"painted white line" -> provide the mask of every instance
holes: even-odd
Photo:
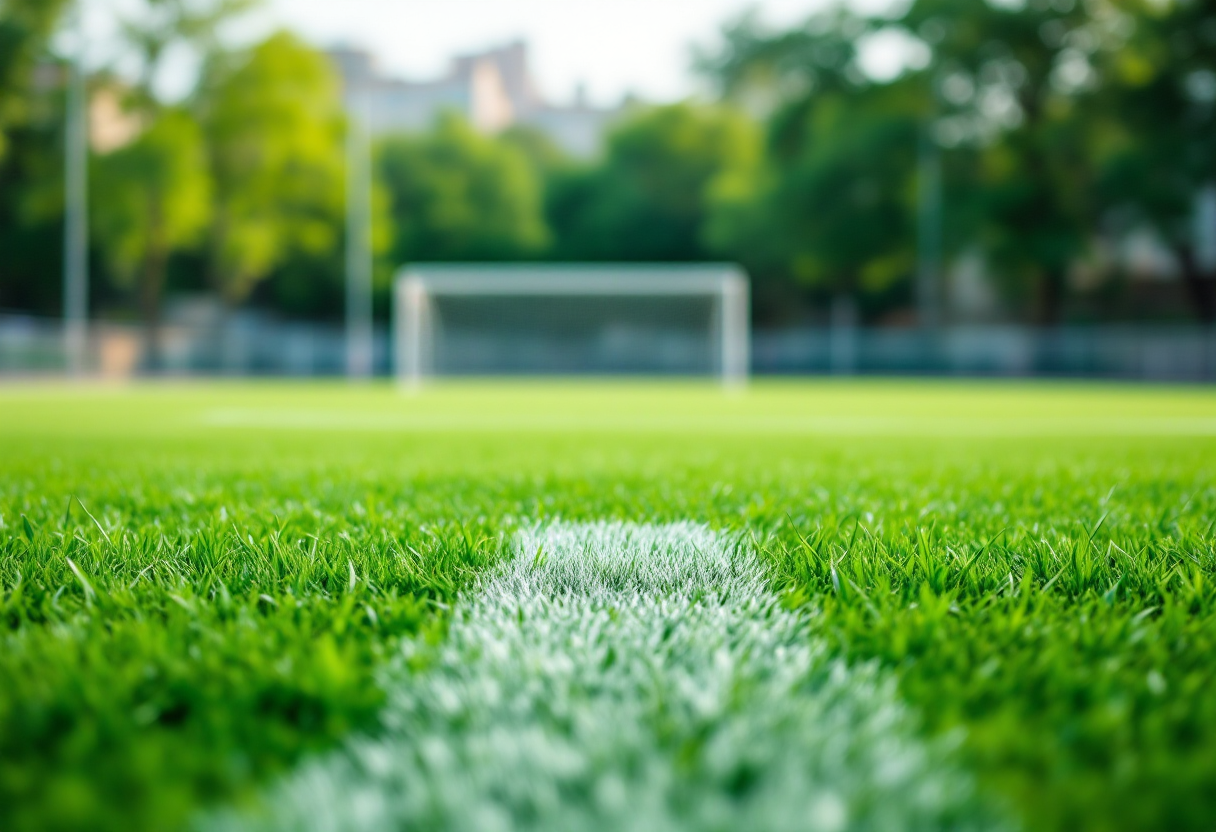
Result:
[[[410,413],[355,413],[346,411],[225,408],[199,413],[196,424],[213,429],[260,429],[372,432],[460,433],[467,432],[505,433],[564,432],[646,433],[930,437],[1035,437],[1116,436],[1216,436],[1216,418],[1160,416],[1126,417],[1111,415],[1006,417],[987,415],[971,417],[871,416],[649,415],[594,415],[471,413],[430,414]]]
[[[769,830],[959,830],[1004,828],[981,804],[968,777],[951,762],[950,748],[920,741],[889,680],[872,667],[847,667],[810,639],[806,617],[782,608],[765,584],[761,563],[737,541],[698,525],[555,524],[518,534],[515,554],[457,611],[447,639],[436,649],[411,644],[384,680],[390,692],[383,736],[355,741],[306,765],[268,792],[264,816],[223,815],[206,819],[205,829],[348,830]]]

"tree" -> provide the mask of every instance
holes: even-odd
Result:
[[[522,151],[507,143],[481,135],[457,116],[444,116],[430,132],[415,136],[400,136],[385,140],[379,150],[379,176],[387,195],[394,231],[391,253],[396,263],[426,260],[510,260],[537,256],[543,252],[550,236],[543,219],[540,181]]]
[[[57,275],[61,268],[62,239],[61,220],[63,210],[62,157],[63,96],[39,93],[32,69],[47,56],[47,41],[61,15],[67,0],[0,0],[0,253],[0,307],[22,308],[50,315],[60,307],[60,281],[46,278]]]
[[[213,287],[230,304],[244,299],[256,283],[293,256],[322,260],[334,257],[340,249],[344,203],[343,176],[343,116],[337,81],[327,59],[289,34],[279,33],[246,52],[213,55],[205,68],[197,97],[197,109],[204,133],[214,186],[215,208],[209,233],[209,270]]]
[[[98,159],[92,177],[93,208],[91,212],[100,245],[120,286],[135,286],[145,331],[145,359],[153,370],[160,366],[160,308],[169,258],[179,250],[198,243],[211,215],[212,180],[209,175],[203,135],[193,115],[184,109],[167,107],[158,95],[157,84],[164,59],[176,47],[187,46],[203,56],[217,49],[217,31],[223,24],[253,6],[257,0],[142,0],[138,11],[120,21],[123,39],[138,61],[139,72],[125,103],[147,127],[131,144]]]
[[[139,75],[133,91],[132,104],[141,109],[154,112],[161,105],[156,86],[164,59],[176,47],[185,46],[204,56],[216,51],[218,30],[225,24],[257,5],[260,0],[142,0],[136,13],[130,14],[121,20],[122,36],[139,63]]]
[[[1106,211],[1122,218],[1122,225],[1141,223],[1149,225],[1174,252],[1197,318],[1206,323],[1216,322],[1216,275],[1196,252],[1196,198],[1203,187],[1216,187],[1216,5],[1178,0],[1162,3],[1145,0],[1117,0],[1111,13],[1129,35],[1108,40],[1096,56],[1105,82],[1093,100],[1089,115],[1103,125],[1105,139],[1101,147],[1101,195]],[[1216,234],[1216,228],[1208,228],[1206,234]]]
[[[898,285],[909,286],[916,264],[915,234],[916,160],[919,120],[895,88],[874,88],[848,102],[826,99],[804,114],[806,137],[795,150],[773,155],[768,169],[753,187],[718,191],[710,237],[720,250],[742,259],[763,278],[777,269],[806,287],[835,296],[855,297],[887,293]]]
[[[66,0],[0,0],[0,160],[4,157],[7,143],[6,136],[8,130],[24,122],[27,116],[32,85],[30,75],[33,65],[41,55],[46,42],[66,4]]]
[[[708,237],[716,251],[742,261],[757,280],[757,305],[772,318],[793,312],[789,289],[798,286],[831,296],[876,296],[909,286],[916,259],[914,230],[918,133],[928,107],[923,83],[915,76],[880,85],[866,76],[859,67],[857,43],[868,23],[843,9],[815,16],[803,27],[773,36],[760,30],[748,16],[725,30],[725,48],[716,55],[701,57],[700,65],[728,98],[769,113],[765,163],[758,175],[733,177],[720,182],[714,191]]]
[[[1098,127],[1081,109],[1099,80],[1093,53],[1103,41],[1104,0],[999,2],[992,0],[914,0],[897,16],[864,18],[842,9],[814,16],[804,26],[770,35],[746,18],[727,31],[724,49],[700,62],[727,95],[769,112],[768,189],[755,195],[753,229],[777,227],[784,220],[799,223],[773,235],[768,267],[789,269],[801,279],[863,288],[904,284],[912,266],[916,144],[931,141],[945,148],[947,194],[966,194],[949,205],[950,228],[965,228],[979,244],[1011,297],[1031,305],[1035,320],[1050,325],[1061,318],[1067,272],[1087,251],[1097,220],[1094,153]],[[887,81],[867,76],[858,57],[867,37],[897,33],[924,52],[925,62]],[[719,241],[747,227],[736,193],[729,213],[717,223]],[[743,250],[757,250],[754,236]]]
[[[533,170],[545,179],[560,171],[567,170],[575,166],[575,162],[564,152],[548,134],[534,126],[516,124],[498,135],[503,143],[520,151],[525,156]]]
[[[896,23],[929,46],[932,58],[926,72],[941,108],[937,131],[955,145],[967,143],[982,150],[976,188],[982,240],[989,260],[1013,297],[1029,300],[1038,323],[1050,325],[1060,321],[1067,271],[1087,249],[1097,219],[1092,197],[1096,173],[1092,160],[1093,125],[1080,115],[1078,101],[1097,81],[1092,61],[1094,12],[1102,3],[1052,2],[997,3],[968,0],[915,0]]]
[[[550,183],[547,212],[557,240],[553,255],[559,259],[657,261],[705,260],[711,254],[704,241],[708,193],[721,178],[752,174],[760,158],[760,138],[754,124],[741,113],[726,107],[686,103],[642,110],[617,127],[608,137],[606,156],[600,164],[556,173]]]
[[[62,126],[62,96],[55,96],[23,115],[21,124],[10,128],[6,153],[0,161],[0,309],[23,309],[47,317],[57,315],[62,308],[61,281],[63,242],[62,216],[64,208]]]
[[[125,285],[136,287],[145,329],[147,362],[154,370],[160,366],[160,304],[168,261],[173,253],[200,240],[210,216],[211,184],[208,174],[202,134],[194,120],[183,111],[170,109],[163,112],[138,139],[129,145],[97,159],[94,166],[93,213],[97,238],[117,278]]]

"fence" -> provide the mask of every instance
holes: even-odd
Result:
[[[1090,377],[1190,381],[1216,381],[1216,329],[1192,327],[1138,327],[1106,325],[1044,330],[1012,326],[955,326],[931,332],[912,329],[838,328],[802,328],[755,331],[752,340],[752,371],[760,375],[917,375]],[[218,326],[169,325],[163,329],[161,372],[176,375],[291,376],[341,376],[345,366],[345,338],[341,327],[277,321],[256,315],[237,315]],[[0,376],[56,375],[66,367],[61,328],[58,321],[0,314]],[[124,377],[141,373],[145,366],[139,329],[133,325],[105,322],[93,325],[89,335],[90,371],[97,376]],[[391,354],[387,327],[375,334],[375,368],[378,375],[389,375]]]
[[[339,376],[345,372],[345,333],[340,326],[274,321],[259,316],[235,315],[221,325],[166,325],[160,332],[161,354],[157,373],[181,376]],[[49,375],[62,372],[67,365],[59,321],[17,316],[0,316],[0,376]],[[89,374],[109,378],[124,378],[148,372],[141,328],[130,324],[103,322],[92,325],[88,336]],[[387,330],[375,336],[376,373],[388,374],[390,355]]]
[[[1144,379],[1191,381],[1216,380],[1216,330],[1193,327],[1138,327],[1108,325],[1043,329],[1008,326],[960,326],[931,331],[908,329],[800,329],[756,332],[752,343],[755,372],[769,374],[847,374],[1002,376],[1047,376]]]

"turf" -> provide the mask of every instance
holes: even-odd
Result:
[[[414,646],[388,668],[383,736],[358,738],[308,764],[273,790],[263,817],[218,817],[214,832],[261,830],[469,829],[592,832],[599,830],[808,830],[993,830],[1003,828],[999,813],[986,806],[944,742],[924,743],[888,676],[872,667],[849,667],[810,634],[806,615],[782,607],[766,585],[765,568],[746,541],[694,524],[570,523],[558,521],[517,532],[511,554],[464,599],[440,648]]]
[[[383,387],[248,385],[115,388],[11,387],[0,390],[0,826],[6,829],[172,829],[220,806],[251,807],[270,783],[354,733],[377,736],[387,703],[377,675],[403,637],[443,644],[455,599],[506,557],[517,530],[545,520],[693,521],[748,535],[785,607],[807,617],[810,635],[853,666],[876,660],[928,737],[963,735],[960,758],[986,791],[1028,829],[1211,829],[1216,819],[1216,599],[1212,525],[1216,511],[1216,395],[1206,389],[976,383],[766,383],[736,397],[691,384],[458,385],[407,398]]]

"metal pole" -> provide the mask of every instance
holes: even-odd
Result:
[[[1200,268],[1207,272],[1216,271],[1216,182],[1208,182],[1200,188],[1194,199],[1194,248],[1196,259]]]
[[[942,234],[941,151],[932,133],[932,120],[922,130],[918,158],[918,183],[917,250],[918,254],[917,287],[918,318],[921,328],[934,331],[940,324],[940,285]]]
[[[369,378],[373,371],[374,351],[372,309],[372,283],[373,257],[371,235],[372,164],[370,139],[366,117],[366,107],[357,90],[350,90],[348,111],[347,170],[346,353],[347,375],[352,378]]]
[[[833,298],[830,313],[829,356],[831,373],[838,375],[854,375],[857,370],[857,308],[855,299],[851,295],[839,294]]]
[[[65,218],[63,286],[64,349],[69,373],[79,376],[85,372],[87,356],[88,272],[88,106],[85,59],[86,40],[82,0],[77,0],[73,9],[76,40],[74,54],[70,65],[66,107],[65,164]]]

